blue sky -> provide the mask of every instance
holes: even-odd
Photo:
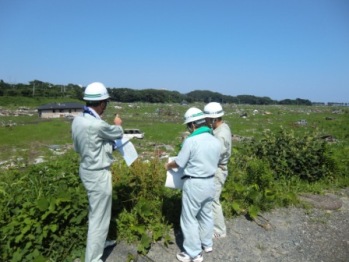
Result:
[[[276,100],[302,98],[317,102],[349,102],[349,0],[160,0],[101,0],[97,1],[81,0],[0,0],[0,79],[12,83],[27,83],[35,79],[56,84],[80,84],[85,86],[94,81],[100,81],[109,87],[141,89],[150,88],[171,90],[186,93],[195,90],[209,90],[232,96],[245,95],[266,96]]]

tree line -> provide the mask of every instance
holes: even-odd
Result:
[[[226,95],[208,90],[196,90],[184,94],[174,91],[155,89],[147,89],[137,90],[129,88],[123,88],[107,87],[112,101],[127,102],[170,103],[182,103],[203,102],[207,103],[213,101],[223,103],[248,104],[257,105],[270,105],[274,104],[291,105],[312,105],[311,100],[296,98],[298,99],[286,99],[278,101],[267,97],[259,97],[251,95],[240,95],[234,96]],[[13,96],[36,97],[61,98],[67,97],[82,100],[85,87],[75,84],[59,85],[37,80],[30,81],[28,84],[18,83],[17,84],[7,83],[0,79],[0,96]]]

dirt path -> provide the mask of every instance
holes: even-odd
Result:
[[[249,221],[243,216],[227,221],[228,237],[214,241],[214,249],[212,253],[204,254],[204,261],[209,262],[231,261],[252,262],[301,262],[306,261],[313,262],[349,262],[349,187],[335,195],[331,194],[323,196],[302,195],[303,199],[313,204],[315,208],[303,209],[294,207],[278,209],[262,214],[259,220],[260,225],[253,221]],[[176,261],[175,254],[180,251],[181,241],[181,233],[174,232],[175,243],[166,248],[160,243],[155,243],[152,247],[147,256],[138,256],[135,251],[137,248],[121,243],[106,253],[106,262],[124,262],[133,256],[133,261],[141,261],[172,262]]]

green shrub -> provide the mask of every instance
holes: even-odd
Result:
[[[289,178],[293,176],[297,176],[304,180],[311,182],[316,181],[324,177],[332,176],[336,170],[335,169],[335,162],[331,156],[331,152],[328,147],[325,141],[319,139],[316,134],[306,134],[303,136],[295,136],[292,130],[288,132],[284,129],[282,129],[276,133],[266,132],[261,140],[258,141],[254,140],[246,146],[246,154],[256,157],[268,163],[274,174],[275,179],[284,177]]]
[[[229,170],[229,175],[223,189],[221,196],[221,200],[225,215],[229,217],[233,215],[245,214],[252,218],[256,217],[260,211],[266,211],[276,206],[284,206],[297,201],[294,194],[281,190],[279,184],[275,182],[273,173],[268,163],[258,158],[242,155],[235,150],[234,162],[231,160],[228,166]]]
[[[114,190],[117,197],[115,206],[119,208],[114,209],[116,220],[118,238],[126,240],[129,242],[138,242],[138,251],[145,254],[153,241],[164,239],[166,244],[171,240],[169,234],[170,228],[169,221],[163,214],[163,200],[168,192],[164,186],[165,180],[165,172],[159,160],[153,160],[149,162],[136,161],[129,169],[125,169],[123,165],[114,165],[112,170],[115,180]]]
[[[1,200],[2,211],[0,211],[1,217],[0,225],[1,245],[1,261],[45,261],[50,259],[56,261],[71,261],[70,255],[83,247],[86,236],[87,210],[87,200],[86,193],[79,181],[77,162],[76,156],[69,154],[54,161],[30,166],[24,170],[9,170],[4,177],[0,190],[4,196]]]

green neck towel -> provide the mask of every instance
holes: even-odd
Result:
[[[212,131],[212,129],[206,126],[203,126],[193,131],[188,137],[188,138],[194,136],[204,133],[208,133],[213,134]]]
[[[192,137],[196,135],[198,135],[204,133],[211,133],[209,134],[213,135],[213,133],[212,129],[206,126],[203,126],[193,131],[187,138]],[[183,146],[184,140],[182,144],[180,144],[180,149]]]

